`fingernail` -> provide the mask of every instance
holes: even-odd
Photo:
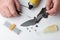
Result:
[[[45,12],[49,15],[50,15],[48,11]]]
[[[21,8],[16,9],[19,11],[21,11]]]
[[[18,11],[21,11],[19,8]]]

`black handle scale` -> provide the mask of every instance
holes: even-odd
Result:
[[[41,12],[37,15],[37,17],[42,14],[42,15],[44,18],[48,18],[48,15],[50,14],[46,13],[46,8],[42,8]]]
[[[46,13],[42,15],[44,18],[48,18],[48,13]]]
[[[48,18],[48,15],[50,14],[46,13],[46,8],[41,9],[43,10],[43,15],[41,15],[45,18]]]

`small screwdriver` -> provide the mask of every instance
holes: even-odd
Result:
[[[28,5],[29,5],[29,9],[30,9],[34,8],[38,6],[40,2],[40,0],[29,0]]]

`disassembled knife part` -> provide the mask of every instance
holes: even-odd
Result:
[[[53,33],[59,31],[59,29],[57,25],[55,24],[51,24],[53,25],[50,25],[46,28],[44,29],[44,33]]]
[[[35,26],[38,27],[38,25]]]

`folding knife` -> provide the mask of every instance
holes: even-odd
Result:
[[[48,18],[48,13],[46,13],[46,8],[42,8],[42,9],[38,15],[36,15],[38,16],[33,18],[33,19],[27,21],[22,24],[20,25],[24,27],[25,27],[37,24],[38,23],[39,23],[42,18]]]

